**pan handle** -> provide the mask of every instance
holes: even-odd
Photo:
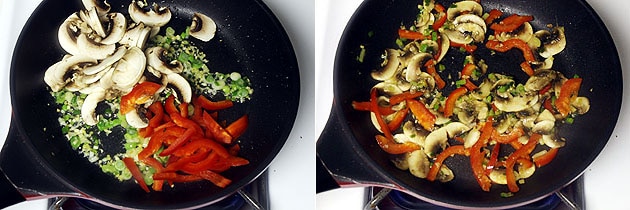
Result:
[[[383,178],[378,172],[366,159],[360,151],[362,149],[353,144],[348,128],[344,126],[339,118],[339,114],[334,105],[325,127],[322,132],[317,142],[316,191],[318,193],[334,189],[339,187],[368,186],[379,186],[396,188]]]
[[[0,199],[0,209],[3,209],[10,206],[21,202],[26,200],[22,195],[16,188],[9,180],[8,178],[0,168],[1,175],[0,173]]]

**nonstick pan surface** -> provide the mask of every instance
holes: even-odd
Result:
[[[133,208],[191,208],[210,204],[232,194],[253,180],[263,172],[285,143],[296,117],[300,90],[298,66],[292,46],[284,30],[274,15],[262,1],[240,0],[196,1],[179,0],[155,2],[163,6],[169,6],[174,18],[167,24],[179,32],[190,24],[193,12],[200,12],[216,20],[218,31],[214,39],[207,43],[193,40],[207,55],[208,65],[211,70],[226,73],[236,71],[250,78],[254,91],[252,99],[219,114],[229,123],[245,113],[249,115],[249,124],[246,132],[240,139],[241,155],[250,161],[249,165],[230,169],[223,174],[234,181],[225,190],[214,186],[209,182],[197,182],[185,184],[176,184],[174,188],[166,187],[164,192],[144,193],[133,180],[122,182],[106,174],[71,148],[69,143],[61,133],[54,100],[43,80],[44,70],[63,57],[64,53],[57,40],[57,28],[70,14],[83,8],[81,1],[44,0],[31,16],[20,35],[13,55],[10,82],[13,112],[12,127],[20,137],[6,141],[20,141],[27,147],[31,157],[63,184],[76,192],[61,192],[87,198],[118,207]],[[127,5],[132,1],[108,0],[114,10],[127,15]],[[104,146],[121,147],[121,139],[108,139]]]
[[[603,22],[586,2],[581,0],[565,1],[504,1],[496,0],[480,1],[486,12],[496,8],[507,14],[533,15],[535,19],[531,23],[535,29],[545,29],[547,24],[560,25],[566,28],[567,46],[563,52],[555,56],[554,69],[570,77],[577,73],[584,80],[579,94],[589,98],[592,108],[587,114],[577,117],[574,124],[559,127],[559,135],[567,139],[567,143],[552,163],[541,168],[520,187],[520,191],[507,198],[501,197],[499,193],[508,191],[506,187],[494,184],[489,193],[482,191],[472,175],[467,159],[455,157],[446,161],[456,174],[454,180],[448,183],[431,182],[414,177],[407,171],[399,170],[389,161],[389,157],[377,144],[373,136],[377,134],[370,120],[369,113],[352,110],[351,101],[369,101],[369,89],[377,83],[368,74],[378,67],[382,61],[381,55],[386,48],[396,48],[397,29],[402,25],[410,25],[418,13],[417,6],[421,1],[401,1],[397,0],[377,1],[363,1],[348,23],[341,38],[335,59],[334,80],[334,103],[330,119],[318,143],[318,156],[337,182],[343,185],[354,184],[375,185],[398,189],[435,204],[460,208],[503,208],[521,205],[534,201],[552,193],[576,179],[590,164],[605,146],[616,124],[621,104],[623,82],[618,54],[610,35]],[[484,59],[490,65],[487,71],[515,75],[518,82],[524,83],[525,79],[518,66],[522,55],[517,50],[499,55],[492,55],[487,51],[479,50],[476,57]],[[443,79],[450,73],[456,79],[464,54],[452,49],[443,62],[449,70],[441,73]],[[358,62],[357,57],[361,50],[360,45],[366,48],[365,62]],[[453,1],[436,1],[448,7]]]

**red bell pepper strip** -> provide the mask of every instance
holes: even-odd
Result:
[[[481,130],[480,136],[476,143],[470,148],[470,156],[471,166],[476,179],[483,191],[489,191],[492,184],[490,179],[486,173],[486,168],[483,167],[483,163],[485,162],[485,151],[480,151],[485,147],[489,140],[492,132],[494,130],[492,126],[493,118],[489,117],[486,121]]]
[[[180,115],[183,117],[188,117],[188,110],[189,112],[188,108],[189,104],[185,102],[183,102],[179,105]]]
[[[393,131],[399,128],[402,124],[408,114],[409,110],[409,108],[406,108],[399,111],[395,114],[393,119],[388,123],[388,127],[390,131]]]
[[[379,106],[377,100],[377,89],[373,88],[370,93],[370,104],[371,112],[375,114],[378,123],[382,133],[383,133],[388,140],[393,141],[393,136],[382,116],[384,116],[380,113]]]
[[[235,139],[242,135],[245,131],[248,125],[248,115],[244,115],[238,119],[230,124],[225,129],[233,139]]]
[[[369,111],[371,110],[370,103],[369,101],[365,102],[360,102],[354,101],[352,102],[352,106],[355,110],[362,111]],[[396,112],[395,111],[391,109],[391,106],[383,107],[384,106],[379,106],[378,108],[381,114],[386,115],[392,114]],[[390,98],[390,102],[391,104],[391,100]]]
[[[175,141],[159,154],[161,156],[167,156],[171,154],[178,148],[184,144],[195,132],[195,130],[190,128],[186,130],[186,131],[183,135],[178,137]]]
[[[499,134],[498,131],[494,130],[492,134],[491,138],[499,143],[503,143],[506,144],[516,140],[520,137],[525,134],[525,133],[522,128],[513,128],[509,133],[505,134]]]
[[[150,100],[157,91],[162,86],[156,83],[150,82],[144,82],[138,84],[133,87],[132,91],[121,97],[120,110],[121,114],[125,114],[135,109],[135,105],[143,104]]]
[[[521,69],[529,76],[533,76],[535,72],[534,71],[530,64],[526,61],[525,61],[520,64]]]
[[[414,31],[403,29],[398,29],[398,34],[400,38],[408,39],[413,40],[420,40],[431,39],[431,35],[425,35],[422,33]]]
[[[405,91],[405,92],[391,96],[389,102],[391,105],[395,105],[399,103],[408,99],[415,99],[423,95],[423,92],[417,91],[412,93],[411,91]]]
[[[516,182],[516,178],[514,172],[514,167],[518,159],[523,158],[530,158],[529,155],[533,150],[540,139],[542,135],[534,133],[536,134],[531,135],[528,141],[525,145],[518,149],[508,156],[507,160],[505,161],[506,173],[506,177],[508,188],[511,192],[518,192],[519,188]]]
[[[490,25],[492,23],[497,19],[501,17],[503,14],[504,13],[499,10],[495,9],[492,9],[489,13],[489,14],[484,21],[485,21],[486,25]]]
[[[202,95],[201,95],[195,99],[199,105],[203,108],[207,110],[220,110],[229,108],[233,106],[233,102],[229,100],[213,101],[212,101],[208,99]]]
[[[503,42],[501,42],[497,40],[491,40],[487,41],[486,46],[489,49],[494,50],[500,52],[505,52],[515,47],[521,50],[526,61],[529,62],[535,62],[536,60],[535,56],[533,52],[526,42],[522,40],[517,38],[512,38],[514,39],[509,39]]]
[[[231,144],[233,140],[232,136],[213,118],[206,112],[205,111],[202,115],[203,122],[204,122],[207,129],[212,135],[216,141],[226,144]]]
[[[490,158],[486,167],[486,175],[490,174],[490,173],[494,168],[499,166],[498,158],[500,151],[501,144],[499,143],[498,143],[494,145],[490,155]]]
[[[420,149],[420,146],[414,143],[410,142],[398,143],[393,140],[386,137],[382,135],[376,135],[375,137],[379,146],[386,152],[390,154],[402,154]]]
[[[213,172],[209,170],[205,170],[207,171],[202,171],[195,174],[196,175],[210,181],[219,187],[224,188],[231,183],[231,180],[228,179],[224,177],[217,173]]]
[[[567,80],[564,84],[562,84],[560,92],[558,97],[556,101],[555,100],[555,105],[559,113],[564,117],[565,117],[569,114],[571,110],[571,106],[570,104],[574,97],[576,97],[580,88],[582,80],[581,78],[572,78]]]
[[[464,44],[457,43],[453,42],[450,42],[450,46],[453,47],[458,48],[462,48],[467,52],[472,54],[475,50],[476,52],[477,47],[476,45]]]
[[[522,16],[515,14],[514,14],[507,17],[498,23],[493,23],[490,27],[490,29],[494,30],[496,32],[509,32],[513,31],[525,23],[533,20],[533,16]]]
[[[433,59],[426,62],[425,65],[427,72],[428,73],[433,77],[439,89],[443,89],[446,85],[446,83],[440,76],[437,72],[437,71],[435,67],[435,62]]]
[[[466,83],[465,82],[464,87],[470,91],[472,91],[478,88],[475,84],[470,81],[470,79],[465,79]]]
[[[434,7],[434,9],[438,12],[439,16],[439,18],[433,23],[432,28],[434,31],[438,31],[445,23],[447,19],[447,14],[445,13],[445,9],[441,4],[437,3],[436,3]]]
[[[555,157],[556,156],[559,149],[557,148],[552,148],[549,150],[544,154],[533,159],[534,162],[537,167],[541,167],[551,162]]]
[[[408,99],[407,101],[407,105],[416,119],[424,129],[428,131],[432,131],[434,127],[437,117],[432,113],[430,111],[423,103],[417,100]]]
[[[473,73],[475,69],[476,71],[476,65],[475,65],[471,63],[467,63],[463,68],[461,72],[461,77],[463,78],[467,78],[463,76],[465,76],[470,77]]]
[[[463,145],[454,145],[448,147],[443,151],[439,154],[437,156],[435,160],[431,166],[426,178],[426,179],[430,181],[434,181],[436,179],[438,172],[439,172],[444,160],[449,157],[456,155],[468,155],[466,150]]]
[[[177,149],[171,154],[181,157],[186,157],[191,155],[200,150],[203,152],[206,151],[212,151],[216,153],[219,157],[226,158],[230,156],[230,155],[225,147],[224,147],[218,143],[208,139],[200,138],[201,139],[196,139]]]
[[[177,114],[178,116],[179,112],[175,104],[175,99],[173,95],[170,95],[166,100],[164,106],[166,113],[168,113],[168,115],[172,116]]]
[[[453,115],[453,111],[455,106],[456,101],[462,96],[468,92],[468,89],[464,87],[460,87],[452,91],[447,98],[444,107],[444,117],[450,117]]]
[[[126,158],[123,158],[123,162],[127,168],[131,173],[133,177],[143,190],[148,193],[150,191],[143,177],[143,176],[135,162],[133,158],[128,157],[124,157]]]

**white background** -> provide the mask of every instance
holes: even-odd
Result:
[[[630,158],[630,130],[626,127],[630,125],[630,119],[626,113],[629,97],[624,94],[619,122],[608,143],[600,155],[585,172],[586,209],[628,209],[628,198],[630,198],[630,182],[627,181],[630,170],[630,164],[626,164]],[[333,96],[332,80],[333,64],[336,48],[344,28],[349,19],[362,0],[346,0],[342,1],[326,0],[316,0],[316,50],[315,54],[316,72],[316,84],[315,132],[318,137],[325,124],[331,107]],[[630,47],[630,22],[628,22],[628,8],[630,8],[630,1],[622,0],[587,0],[602,19],[611,33],[617,47],[622,65],[623,74],[627,75],[626,71],[630,70],[628,59]],[[355,210],[362,209],[363,195],[364,191],[360,189],[340,189],[316,195],[317,210]],[[624,93],[630,91],[627,81],[624,81]]]
[[[285,28],[292,42],[298,58],[301,80],[301,94],[300,105],[296,122],[287,142],[279,154],[269,167],[271,209],[285,210],[302,209],[314,209],[315,175],[314,163],[315,151],[315,144],[313,128],[314,117],[314,79],[314,41],[314,1],[274,0],[263,0],[270,8],[278,18]],[[11,57],[17,38],[25,22],[41,0],[0,0],[0,52],[0,145],[2,145],[7,133],[11,110],[10,105],[8,79]],[[45,209],[45,200],[23,202],[8,208],[10,209]]]

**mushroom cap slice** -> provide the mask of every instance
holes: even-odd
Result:
[[[398,50],[392,49],[388,49],[385,51],[386,59],[384,63],[385,63],[383,68],[377,71],[373,71],[371,74],[372,78],[376,80],[383,81],[387,80],[393,77],[396,73],[401,62],[400,56],[400,52]]]
[[[79,17],[85,22],[86,22],[89,27],[100,37],[105,37],[106,35],[105,30],[96,11],[96,9],[92,8],[88,9],[79,11]]]
[[[136,47],[130,47],[121,60],[119,60],[114,70],[112,78],[115,87],[124,92],[129,92],[142,76],[146,65],[146,59],[144,54],[140,48]]]
[[[111,9],[111,7],[109,3],[106,2],[108,1],[102,0],[82,0],[83,6],[84,4],[85,9],[90,10],[91,8],[95,8],[98,14],[98,16],[105,16]]]
[[[96,116],[95,114],[95,110],[99,102],[104,100],[105,98],[105,90],[103,89],[99,89],[101,90],[96,90],[89,94],[88,95],[85,99],[82,105],[81,110],[81,115],[84,122],[88,125],[96,125],[98,121]]]
[[[541,41],[543,46],[542,50],[539,50],[541,57],[548,58],[563,51],[566,45],[566,40],[564,32],[564,27],[554,27],[551,32],[544,30],[537,31],[534,35]]]
[[[121,44],[128,45],[131,47],[135,47],[144,48],[146,42],[149,38],[149,36],[151,32],[151,28],[149,27],[145,27],[145,23],[139,23],[129,27],[123,36],[119,43]]]
[[[217,27],[215,22],[209,17],[203,14],[199,13],[194,13],[192,18],[192,22],[190,26],[190,35],[202,41],[206,42],[212,39],[215,35]]]
[[[80,71],[87,66],[93,65],[97,63],[97,61],[90,57],[82,55],[76,55],[65,58],[59,62],[54,69],[54,73],[52,79],[52,81],[58,84],[66,84],[69,79],[71,78],[73,73]]]
[[[103,38],[100,42],[100,43],[105,44],[114,44],[119,42],[123,37],[127,29],[127,21],[123,14],[119,13],[111,13],[107,15],[109,22],[110,27],[109,28],[109,34]]]
[[[533,37],[534,33],[533,29],[530,23],[529,22],[525,22],[525,23],[515,30],[511,32],[502,32],[495,36],[497,40],[501,41],[505,41],[509,39],[517,38],[527,42]]]
[[[64,50],[68,53],[72,55],[81,54],[77,45],[77,37],[81,32],[78,26],[82,21],[76,12],[66,18],[60,26],[58,30],[58,39],[59,43]]]
[[[449,137],[453,137],[463,133],[471,129],[471,128],[464,124],[459,122],[452,122],[432,132],[426,137],[424,145],[424,152],[430,157],[435,157],[438,151],[445,148]]]
[[[175,93],[177,97],[181,102],[190,103],[192,99],[192,89],[190,85],[187,80],[180,75],[178,74],[173,73],[171,74],[166,75],[168,84],[167,86],[173,88]]]
[[[166,25],[170,20],[172,15],[168,7],[160,7],[154,3],[152,9],[146,10],[142,8],[139,4],[142,1],[137,1],[133,0],[131,4],[129,5],[128,10],[130,16],[132,20],[138,23],[143,23],[148,26],[153,27],[158,27]]]
[[[106,45],[98,43],[93,40],[89,38],[88,38],[86,34],[83,33],[78,36],[77,40],[77,44],[79,48],[80,53],[87,56],[100,60],[104,59],[113,54],[116,49],[116,47],[114,44]]]
[[[473,14],[479,16],[481,16],[483,12],[483,8],[482,5],[477,2],[468,0],[457,2],[450,6],[447,10],[447,16],[448,20],[453,20],[458,16],[459,16],[464,13],[468,13]]]
[[[427,156],[421,148],[420,150],[416,150],[412,152],[407,153],[406,156],[407,161],[410,173],[415,176],[421,178],[426,178],[430,169],[431,165],[431,164]]]
[[[120,60],[126,54],[127,50],[127,48],[123,46],[120,46],[112,55],[104,59],[99,63],[97,65],[86,67],[82,72],[83,74],[90,75],[96,74],[103,71],[107,69],[112,65]]]
[[[181,62],[177,60],[172,61],[168,62],[166,57],[167,51],[163,47],[154,47],[148,48],[145,52],[147,59],[147,64],[152,67],[156,70],[160,72],[165,74],[176,73],[181,73],[183,70],[183,66]]]
[[[148,126],[148,119],[147,119],[140,114],[137,109],[134,109],[129,112],[125,114],[125,116],[127,123],[131,126],[135,128],[144,128]]]

